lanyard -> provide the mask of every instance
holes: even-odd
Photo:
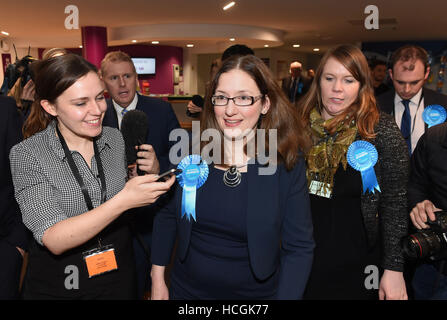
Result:
[[[89,210],[93,209],[91,198],[88,193],[88,191],[80,174],[72,156],[65,141],[65,140],[59,130],[58,125],[56,125],[56,130],[60,141],[62,145],[63,149],[71,170],[79,185],[83,194],[86,203]],[[101,183],[101,204],[105,202],[106,198],[106,186],[105,177],[102,164],[97,145],[96,137],[93,142],[94,150],[95,157],[98,169],[100,179]]]

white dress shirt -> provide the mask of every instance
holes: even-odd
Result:
[[[425,124],[422,117],[422,114],[424,110],[424,99],[422,95],[422,87],[417,94],[410,99],[409,107],[410,111],[411,121],[411,152],[413,152],[415,148],[420,137],[424,134],[425,130]],[[402,102],[403,99],[396,93],[395,95],[394,104],[395,108],[394,112],[395,120],[399,128],[400,128],[403,115],[405,108]]]
[[[112,102],[114,107],[117,114],[118,124],[119,129],[121,129],[121,124],[123,116],[122,111],[125,109],[128,111],[135,110],[137,105],[138,99],[138,94],[135,94],[134,98],[127,108],[123,108],[112,99]]]

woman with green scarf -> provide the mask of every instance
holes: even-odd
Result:
[[[309,92],[300,102],[299,108],[313,146],[306,153],[307,175],[316,245],[312,270],[305,294],[306,299],[408,299],[403,274],[404,260],[400,246],[400,239],[407,234],[408,215],[406,201],[409,160],[405,143],[394,120],[377,109],[367,60],[358,48],[348,45],[342,45],[329,50],[322,59]]]

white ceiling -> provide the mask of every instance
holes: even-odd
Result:
[[[79,10],[79,26],[104,26],[108,28],[109,45],[129,43],[138,35],[139,42],[160,41],[160,45],[184,46],[188,43],[194,43],[196,51],[221,52],[224,47],[230,45],[229,34],[239,32],[245,36],[238,39],[238,33],[234,35],[237,43],[244,43],[254,48],[262,47],[267,43],[273,47],[278,46],[292,50],[307,52],[318,46],[323,50],[337,43],[372,41],[439,40],[447,40],[447,0],[426,0],[422,1],[406,0],[337,0],[237,0],[234,7],[226,11],[221,8],[231,0],[71,0],[67,1],[53,0],[0,0],[0,29],[11,33],[7,39],[15,43],[17,47],[78,47],[81,43],[81,30],[65,30],[64,22],[67,15],[64,11],[67,5],[76,5]],[[381,23],[378,30],[366,30],[362,22],[369,15],[364,13],[365,7],[370,4],[378,6]],[[276,39],[269,41],[263,31],[277,35]],[[298,43],[302,46],[297,49],[292,49],[292,43]],[[219,32],[213,31],[213,25],[218,25]],[[258,31],[251,33],[246,31],[250,28]],[[352,20],[357,21],[357,25],[350,24]],[[189,25],[197,28],[187,29]]]

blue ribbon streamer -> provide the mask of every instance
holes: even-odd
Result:
[[[374,165],[375,165],[378,159],[378,154],[376,148],[370,143],[366,141],[360,140],[352,143],[348,149],[347,155],[347,159],[350,166],[361,173],[362,182],[363,186],[363,193],[370,192],[375,193],[375,189],[381,192],[374,169]]]
[[[190,155],[181,160],[177,168],[182,170],[182,173],[177,176],[179,183],[183,189],[182,196],[181,217],[186,216],[189,222],[191,217],[196,221],[196,190],[202,186],[207,179],[209,171],[207,163],[201,159],[200,155]]]

